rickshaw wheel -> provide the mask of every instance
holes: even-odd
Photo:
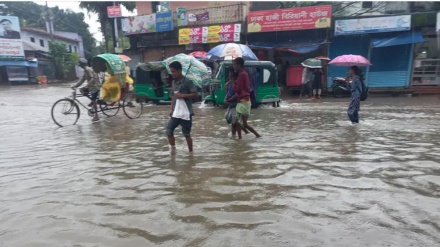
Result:
[[[130,93],[129,93],[124,97],[122,107],[123,107],[123,111],[128,118],[133,119],[139,118],[142,114],[143,110],[143,102],[140,100],[136,100],[136,96],[134,94]]]
[[[73,100],[69,99],[61,99],[57,101],[56,101],[53,106],[51,110],[51,114],[52,118],[55,123],[56,124],[61,127],[71,125],[75,125],[79,118],[80,114],[80,110],[78,106]]]
[[[101,111],[105,116],[110,117],[114,116],[119,112],[120,106],[118,105],[114,106],[110,106],[107,104],[99,104]]]

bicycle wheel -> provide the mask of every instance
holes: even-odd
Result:
[[[105,116],[110,117],[114,116],[119,112],[120,106],[119,104],[116,104],[112,106],[108,104],[99,104],[101,111]]]
[[[75,125],[78,120],[80,116],[80,111],[78,106],[73,100],[69,99],[61,99],[57,101],[56,101],[53,106],[51,110],[51,114],[52,118],[55,123],[56,124],[61,127],[71,125]]]
[[[135,119],[140,117],[143,111],[143,105],[142,101],[140,101],[138,102],[135,95],[130,93],[125,96],[123,100],[123,106],[122,104],[123,110],[124,112],[127,117],[131,119]]]

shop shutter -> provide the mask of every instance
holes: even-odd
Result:
[[[409,86],[410,72],[411,74],[410,65],[410,60],[412,49],[411,43],[406,45],[401,45],[377,48],[372,48],[371,57],[370,62],[374,65],[370,67],[368,75],[368,86],[372,88],[407,87]]]

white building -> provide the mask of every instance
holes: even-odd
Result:
[[[48,32],[44,30],[40,29],[25,27],[21,27],[21,38],[23,42],[23,45],[26,51],[36,51],[48,53],[49,51],[49,43],[52,39],[52,35]],[[67,52],[76,53],[81,57],[84,57],[84,49],[83,40],[81,36],[76,33],[56,31],[53,36],[54,40],[66,43],[67,48]],[[84,71],[77,66],[75,66],[76,77],[82,77]],[[33,50],[26,50],[31,49]]]

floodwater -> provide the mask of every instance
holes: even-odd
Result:
[[[315,103],[308,101],[287,101],[279,108],[254,109],[250,122],[263,136],[260,140],[248,135],[242,140],[231,139],[222,109],[196,106],[193,133],[196,151],[193,156],[188,155],[185,143],[178,130],[176,157],[170,157],[164,130],[168,106],[147,106],[139,119],[130,120],[120,112],[116,117],[104,118],[94,124],[84,111],[76,126],[60,128],[51,121],[50,110],[53,102],[69,94],[68,86],[28,86],[0,87],[0,246],[10,247],[112,246],[290,246],[373,246],[440,246],[440,97],[372,97],[361,106],[361,125],[350,126],[345,113],[348,99],[337,100],[327,99]]]

